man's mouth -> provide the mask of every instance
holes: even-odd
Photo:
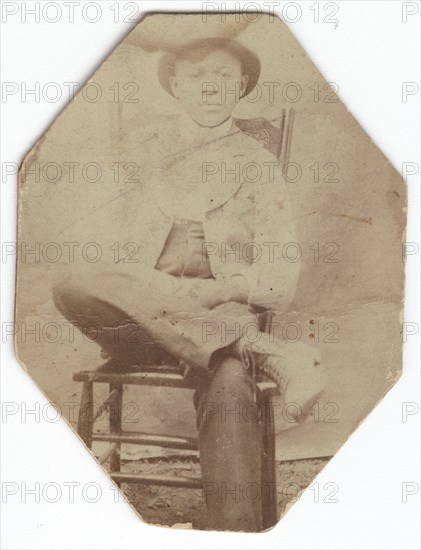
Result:
[[[222,107],[224,105],[221,103],[213,103],[207,102],[205,103],[201,103],[200,106],[202,108],[214,109]]]

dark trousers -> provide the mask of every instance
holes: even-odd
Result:
[[[212,355],[207,367],[202,368],[210,349],[204,351],[198,338],[186,332],[185,323],[180,325],[178,315],[171,316],[171,305],[175,310],[181,306],[162,296],[158,300],[147,292],[140,299],[141,308],[134,304],[132,286],[129,292],[124,284],[120,287],[114,279],[106,300],[104,290],[90,291],[81,284],[67,282],[56,286],[54,290],[54,301],[59,311],[87,335],[97,342],[110,357],[112,364],[124,366],[142,363],[177,363],[180,359],[197,367],[199,384],[194,399],[197,416],[198,436],[203,485],[203,495],[207,505],[210,529],[241,531],[262,531],[261,470],[261,428],[257,414],[252,413],[255,400],[252,376],[239,359],[230,354],[230,347],[220,346]],[[164,319],[156,313],[165,307]]]
[[[241,531],[262,531],[261,468],[261,427],[256,409],[252,376],[239,359],[221,354],[214,361],[214,368],[207,381],[195,393],[195,402],[199,435],[199,445],[203,484],[203,493],[209,514],[209,528],[214,529]]]

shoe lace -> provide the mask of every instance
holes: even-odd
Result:
[[[274,357],[270,355],[267,355],[262,357],[258,364],[258,368],[263,374],[276,383],[281,390],[285,390],[288,380],[285,374],[281,358]]]

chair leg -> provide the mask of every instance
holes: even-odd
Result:
[[[270,392],[263,391],[258,391],[258,403],[261,412],[262,426],[262,446],[261,444],[262,456],[261,462],[262,470],[261,474],[262,486],[262,521],[264,529],[270,528],[276,524],[278,520],[277,506],[276,473],[275,442],[275,438],[274,419],[272,397]]]
[[[79,435],[89,449],[93,448],[92,447],[93,421],[93,383],[86,380],[83,384],[77,427],[77,431]]]
[[[115,390],[118,394],[115,400],[111,403],[109,416],[110,430],[111,434],[121,435],[122,429],[123,389],[122,384],[110,384],[110,393]],[[120,454],[121,452],[121,443],[117,443],[115,450],[110,457],[110,472],[120,472],[121,464]]]

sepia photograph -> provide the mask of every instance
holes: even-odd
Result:
[[[402,375],[407,198],[407,183],[342,101],[339,86],[325,77],[281,18],[270,11],[209,13],[201,12],[148,13],[111,51],[22,160],[18,173],[17,208],[16,283],[14,344],[17,360],[73,431],[80,453],[88,451],[143,521],[155,526],[197,530],[261,533],[273,528],[316,478]],[[339,486],[333,481],[316,488],[324,502],[337,503]]]

